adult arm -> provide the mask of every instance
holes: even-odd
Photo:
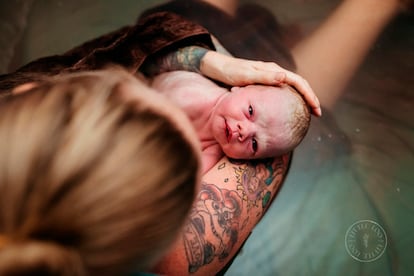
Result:
[[[329,15],[315,31],[298,43],[292,50],[293,57],[297,68],[296,72],[308,81],[316,92],[323,106],[331,110],[347,85],[373,45],[378,36],[386,26],[400,10],[414,8],[414,0],[342,0],[334,12]],[[220,9],[227,14],[236,14],[237,9],[243,7],[238,0],[228,0],[225,6],[218,0],[204,0],[212,5]],[[276,36],[264,31],[260,34],[267,38]],[[265,14],[254,18],[265,18]],[[262,50],[263,45],[255,48]],[[232,44],[232,40],[227,43]]]
[[[294,86],[304,97],[315,115],[320,116],[321,112],[319,101],[314,92],[306,80],[297,74],[283,68],[273,62],[266,62],[249,60],[237,58],[201,47],[197,46],[188,46],[175,51],[170,52],[155,56],[143,65],[141,69],[144,73],[150,76],[156,75],[166,71],[183,70],[197,72],[215,80],[231,86],[241,86],[256,83],[268,85],[279,85],[285,83]]]
[[[227,266],[246,240],[254,227],[262,217],[282,184],[288,170],[290,159],[290,154],[284,156],[266,160],[255,160],[237,163],[233,163],[226,157],[222,158],[214,167],[205,174],[189,218],[184,227],[173,248],[157,266],[153,272],[168,275],[214,275]],[[226,68],[222,73],[231,76],[241,63],[246,61],[225,56],[232,62],[232,67],[220,66],[216,67],[216,52],[211,51],[213,55],[209,57],[209,52],[199,47],[187,47],[173,53],[167,58],[158,58],[158,63],[147,63],[141,68],[148,74],[156,74],[167,71],[176,70],[186,70],[209,74],[205,66],[209,66],[218,72]],[[237,70],[236,76],[242,76],[252,70],[248,66],[245,70]],[[255,78],[268,74],[274,74],[274,70],[265,70],[263,74],[257,74]]]
[[[290,156],[286,155],[278,158],[242,163],[232,163],[225,157],[218,162],[210,171],[205,174],[190,215],[181,233],[174,246],[153,271],[157,273],[167,275],[215,275],[227,265],[232,259],[266,211],[279,189],[288,170]]]
[[[167,12],[158,12],[142,18],[128,32],[123,35],[114,43],[106,47],[100,48],[96,48],[71,68],[74,70],[91,69],[101,68],[109,64],[115,64],[123,67],[132,73],[136,73],[147,58],[158,53],[173,51],[181,47],[189,45],[198,45],[208,49],[214,49],[209,33],[206,29],[173,13]]]
[[[346,85],[352,77],[386,24],[394,17],[400,7],[400,0],[344,0],[338,7],[323,23],[315,32],[295,46],[292,52],[297,65],[297,72],[306,78],[315,90],[323,106],[331,110],[342,93]]]
[[[295,73],[285,69],[273,62],[267,62],[248,60],[231,57],[214,51],[208,51],[201,63],[200,68],[201,72],[210,78],[215,79],[234,86],[240,86],[255,83],[270,85],[275,85],[288,84],[296,88],[297,91],[303,96],[315,115],[320,116],[322,115],[319,101],[314,91],[307,81],[306,79]]]

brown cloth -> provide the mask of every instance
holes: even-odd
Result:
[[[283,36],[284,28],[270,11],[260,5],[251,3],[240,5],[234,17],[227,14],[215,7],[203,1],[197,0],[173,0],[148,10],[142,14],[144,17],[154,12],[167,11],[173,12],[182,16],[201,25],[210,31],[231,54],[237,57],[254,60],[269,61],[275,62],[286,69],[295,70],[295,64],[289,49],[284,41]]]
[[[133,73],[137,72],[147,58],[163,51],[172,51],[181,47],[192,45],[197,45],[205,47],[209,49],[214,49],[209,32],[201,26],[183,18],[173,13],[165,12],[157,12],[140,18],[135,25],[125,27],[87,42],[61,55],[50,56],[38,59],[20,68],[14,72],[0,76],[0,93],[7,93],[13,88],[20,84],[41,79],[46,75],[54,75],[65,72],[101,69],[111,64],[115,64],[123,67]]]

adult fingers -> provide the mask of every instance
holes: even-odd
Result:
[[[302,94],[305,100],[311,108],[313,113],[317,116],[321,116],[322,114],[320,103],[316,95],[311,87],[307,81],[302,77],[297,74],[294,73],[287,70],[284,71],[285,75],[285,77],[283,81],[283,82],[288,84],[294,87],[298,90],[298,92]]]
[[[270,85],[280,85],[284,81],[285,77],[284,69],[271,62],[254,61],[250,61],[242,65],[245,65],[238,68],[242,73],[239,79],[239,85],[245,85],[257,83],[257,84]]]
[[[256,77],[262,84],[275,85],[280,85],[281,83],[285,83],[295,87],[298,92],[303,95],[304,99],[311,108],[313,113],[317,116],[321,116],[322,112],[321,111],[320,103],[316,95],[313,90],[309,84],[304,78],[297,74],[285,69],[281,67],[275,63],[271,62],[265,62],[257,61],[252,65],[255,67],[257,76]]]

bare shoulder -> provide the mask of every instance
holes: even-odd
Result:
[[[224,155],[220,145],[218,144],[214,138],[213,138],[206,142],[202,140],[201,139],[202,155],[202,173],[204,174],[214,167],[217,163]],[[213,139],[214,143],[211,143]]]
[[[290,154],[280,157],[263,160],[252,160],[248,162],[233,162],[224,157],[209,171],[205,175],[189,218],[175,247],[159,266],[159,272],[174,275],[198,274],[203,275],[213,275],[222,269],[238,251],[256,224],[260,221],[280,187],[286,175],[289,166]]]

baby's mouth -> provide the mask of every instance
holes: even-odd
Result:
[[[226,126],[225,133],[227,140],[228,143],[231,139],[232,133],[232,132],[230,128],[227,123],[226,121]]]

